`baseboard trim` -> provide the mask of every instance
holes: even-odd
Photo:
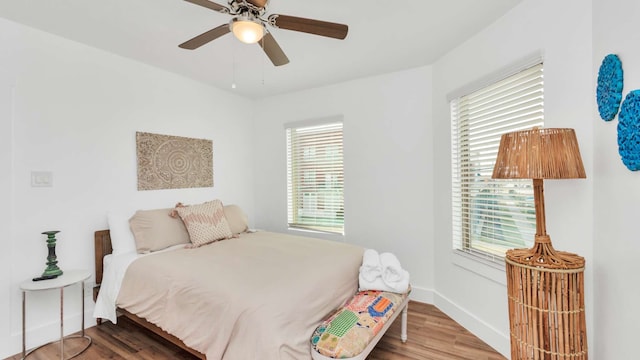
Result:
[[[427,289],[425,288],[412,286],[412,289],[409,298],[412,300],[423,303],[432,304],[434,303],[434,291],[431,289]]]
[[[443,312],[497,351],[508,359],[510,355],[510,343],[508,335],[488,324],[463,308],[459,306],[438,292],[434,292],[434,300],[433,304]]]
[[[26,345],[27,351],[33,348],[52,341],[58,340],[60,336],[60,324],[58,320],[27,329],[26,334]],[[9,342],[9,346],[0,350],[0,360],[21,353],[22,349],[22,334],[21,329],[17,332],[12,332]],[[81,311],[64,317],[64,335],[66,336],[81,331]],[[90,310],[85,308],[84,320],[85,326],[85,330],[96,325],[96,321],[93,317],[93,306]]]

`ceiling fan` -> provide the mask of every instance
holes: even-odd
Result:
[[[194,50],[232,31],[240,41],[250,44],[258,42],[275,67],[287,64],[289,60],[269,31],[266,30],[266,24],[276,28],[308,33],[343,40],[347,35],[349,26],[341,24],[278,14],[272,14],[263,19],[269,0],[228,0],[228,7],[206,0],[184,0],[186,1],[225,14],[234,16],[229,23],[221,25],[195,37],[179,45],[180,48]]]

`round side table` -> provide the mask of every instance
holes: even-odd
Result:
[[[91,345],[92,340],[89,336],[85,335],[84,316],[85,307],[84,306],[84,281],[89,278],[91,274],[88,270],[67,270],[60,276],[54,279],[42,280],[39,281],[27,280],[21,283],[20,287],[22,291],[22,359],[24,359],[35,351],[47,345],[54,343],[59,342],[60,346],[60,360],[67,360],[77,356],[86,350]],[[44,291],[54,289],[60,289],[60,339],[41,345],[26,352],[26,292],[33,292]],[[82,308],[81,317],[82,321],[81,334],[74,334],[64,337],[64,318],[63,314],[64,302],[64,288],[80,283],[81,291],[81,300]],[[80,351],[65,359],[64,354],[64,340],[70,338],[83,338],[88,340],[87,344]]]

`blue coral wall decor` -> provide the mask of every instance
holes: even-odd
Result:
[[[597,86],[597,100],[598,110],[601,118],[606,121],[612,121],[618,112],[622,98],[623,82],[623,73],[621,61],[616,54],[608,54],[603,60],[598,73]]]
[[[619,119],[617,128],[618,132],[618,143],[619,153],[625,166],[632,171],[640,170],[640,90],[632,90],[625,98],[620,110]]]

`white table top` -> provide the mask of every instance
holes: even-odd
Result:
[[[63,270],[63,274],[53,279],[34,281],[30,279],[23,282],[20,285],[21,290],[26,291],[33,291],[53,289],[69,286],[89,278],[91,274],[89,270]]]

